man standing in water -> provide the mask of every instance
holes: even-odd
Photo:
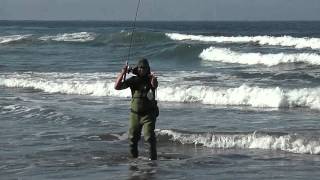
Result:
[[[156,77],[151,73],[149,64],[147,59],[141,59],[138,63],[136,67],[132,69],[128,69],[128,65],[126,64],[117,78],[115,84],[114,88],[117,90],[121,90],[130,87],[132,96],[131,103],[130,123],[129,132],[130,153],[131,157],[136,158],[138,157],[138,142],[140,138],[142,129],[143,129],[144,137],[149,154],[150,160],[157,160],[156,140],[155,131],[154,133],[155,128],[156,118],[158,116],[159,112],[155,98],[155,91],[158,86],[158,82]],[[126,73],[131,72],[136,75],[126,80],[125,81],[124,77]]]

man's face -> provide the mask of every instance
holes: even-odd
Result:
[[[147,70],[148,68],[144,66],[138,66],[138,73],[140,77],[142,77],[146,75],[147,74]]]

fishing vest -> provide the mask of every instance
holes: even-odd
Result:
[[[152,111],[156,113],[156,116],[158,116],[158,111],[157,102],[155,99],[155,90],[151,85],[150,80],[147,78],[136,77],[138,76],[134,77],[133,76],[133,81],[130,87],[131,91],[132,98],[131,101],[131,111],[140,115],[145,115],[148,113],[152,112]]]

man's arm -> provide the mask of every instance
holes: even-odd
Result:
[[[158,87],[158,83],[157,78],[152,72],[149,76],[150,78],[152,88],[155,89]]]
[[[123,86],[123,80],[125,75],[126,75],[128,67],[128,65],[126,64],[118,76],[117,76],[114,87],[116,90],[121,90],[126,88]]]

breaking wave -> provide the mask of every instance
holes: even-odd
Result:
[[[183,144],[190,144],[201,145],[212,148],[237,149],[257,149],[276,150],[280,150],[293,153],[304,154],[320,154],[320,140],[316,138],[309,138],[301,136],[287,134],[283,135],[260,133],[255,132],[251,133],[195,133],[181,132],[173,130],[157,130],[157,134],[161,136],[168,136],[171,138],[170,140],[179,142]]]
[[[283,89],[278,87],[272,88],[251,87],[244,84],[239,87],[229,88],[220,88],[204,86],[169,86],[158,89],[158,99],[164,101],[187,102],[194,102],[206,104],[221,105],[246,106],[257,107],[283,108],[286,107],[308,107],[314,109],[320,109],[320,88],[308,88],[288,90]]]
[[[256,43],[262,45],[282,46],[289,47],[293,47],[299,49],[303,48],[320,49],[320,38],[315,38],[303,37],[301,38],[289,36],[273,37],[275,36],[229,36],[231,37],[223,36],[212,36],[196,35],[192,35],[176,33],[166,33],[166,36],[173,40],[181,41],[185,40],[198,41],[206,42],[225,43]]]
[[[80,32],[78,33],[68,33],[60,34],[53,36],[45,36],[38,38],[41,40],[46,41],[50,40],[55,41],[72,42],[85,42],[92,41],[95,39],[96,35],[94,33],[84,32]]]
[[[33,34],[20,35],[0,36],[0,44],[5,44],[14,42],[18,42],[23,40],[29,43],[37,43],[45,41],[46,42],[60,42],[58,43],[67,42],[81,43],[88,42],[92,42],[99,45],[116,44],[120,44],[124,43],[125,44],[130,43],[131,33],[126,31],[121,31],[119,32],[106,32],[102,33],[90,32],[82,32],[64,33],[60,33],[52,35],[47,34],[43,35],[31,35]],[[167,41],[166,37],[163,33],[147,32],[135,32],[135,43],[140,44],[138,43],[148,44],[159,43]]]
[[[312,88],[290,89],[286,89],[278,87],[274,87],[264,88],[256,86],[249,86],[245,84],[238,87],[229,88],[219,87],[214,87],[198,84],[200,85],[188,84],[173,84],[163,83],[164,85],[160,86],[157,92],[157,99],[160,101],[175,102],[208,104],[226,106],[244,106],[257,107],[280,108],[303,107],[320,110],[320,87]],[[70,73],[24,73],[20,74],[14,73],[15,74],[0,75],[0,86],[19,88],[31,88],[41,90],[50,93],[56,93],[73,94],[99,96],[108,96],[128,98],[131,96],[129,89],[122,91],[114,90],[114,80],[117,74],[113,73],[87,73],[89,74],[81,73],[74,74]],[[158,81],[165,81],[165,79],[160,76]]]
[[[320,65],[320,55],[319,55],[315,53],[304,53],[288,54],[284,53],[272,54],[250,53],[242,53],[233,51],[227,48],[220,48],[210,47],[208,48],[203,50],[199,57],[204,60],[215,61],[219,61],[227,63],[235,63],[253,65],[257,64],[261,64],[269,66],[272,66],[277,65],[283,63],[306,63],[316,65]]]
[[[114,86],[111,79],[109,74],[103,75],[99,73],[88,74],[84,73],[83,74],[75,73],[35,73],[31,72],[29,73],[17,74],[13,74],[0,76],[0,85],[8,87],[31,88],[41,90],[50,93],[78,94],[81,95],[106,96],[110,96],[129,97],[130,93],[126,94],[121,91],[115,91],[113,87]],[[115,74],[112,74],[112,77],[115,77]]]
[[[31,34],[26,34],[28,35],[14,35],[4,36],[0,36],[0,44],[5,44],[14,42],[18,42],[19,41],[24,40],[32,36]]]
[[[8,44],[8,43],[24,41],[26,40],[31,42],[32,41],[48,41],[67,42],[87,42],[95,40],[96,36],[98,36],[94,33],[84,32],[80,32],[76,33],[66,33],[54,35],[47,35],[39,37],[35,37],[33,34],[20,35],[0,36],[0,44]]]

